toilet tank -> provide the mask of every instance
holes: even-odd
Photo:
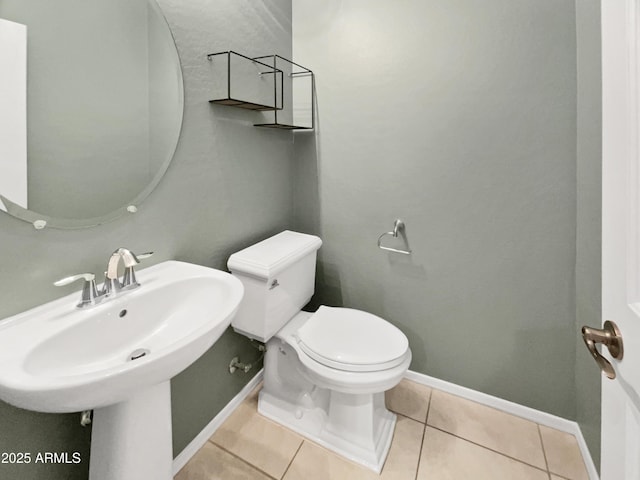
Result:
[[[237,313],[232,322],[232,326],[236,332],[265,343],[308,303],[314,292],[316,254],[322,243],[319,237],[287,230],[231,255],[227,264],[228,268],[243,284],[245,293]]]

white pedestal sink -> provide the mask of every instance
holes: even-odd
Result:
[[[215,343],[230,323],[243,295],[242,283],[228,273],[188,263],[168,261],[140,271],[137,276],[142,287],[88,309],[76,310],[79,292],[0,321],[0,399],[19,407],[42,412],[63,413],[94,409],[90,469],[90,480],[170,480],[172,476],[171,416],[169,380],[190,365]],[[130,359],[132,352],[142,350],[149,352],[134,361]]]

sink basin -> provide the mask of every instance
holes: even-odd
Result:
[[[75,309],[80,296],[78,292],[0,321],[0,399],[19,407],[36,411],[60,413],[94,410],[90,474],[90,479],[171,478],[171,421],[169,380],[191,364],[212,346],[230,324],[243,296],[243,287],[240,281],[226,272],[178,261],[167,261],[137,272],[140,287],[91,308]],[[147,456],[139,451],[131,452],[130,445],[155,445]],[[168,460],[158,461],[159,452],[163,452]]]
[[[243,295],[242,283],[229,274],[218,270],[177,261],[168,261],[137,272],[141,287],[91,308],[77,310],[78,292],[0,322],[0,399],[19,407],[42,412],[75,412],[110,405],[127,399],[135,391],[167,380],[186,368],[211,347],[229,325]],[[146,349],[149,353],[135,360],[128,359],[136,349]]]

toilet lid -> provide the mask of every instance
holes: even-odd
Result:
[[[323,365],[342,370],[353,371],[377,371],[395,367],[404,360],[408,347],[408,340],[400,330],[385,320],[372,314],[355,309],[321,306],[294,335],[302,351]]]

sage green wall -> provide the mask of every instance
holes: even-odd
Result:
[[[576,416],[596,466],[600,464],[601,373],[585,347],[579,333],[582,325],[598,326],[602,323],[601,310],[601,185],[602,171],[601,152],[601,67],[600,0],[576,0],[577,50],[577,223],[576,278],[576,397],[577,405]]]
[[[411,369],[568,418],[575,418],[575,370],[576,92],[576,37],[574,0],[411,1],[357,0],[326,1],[293,0],[294,54],[297,62],[311,67],[317,74],[318,127],[316,135],[296,134],[295,227],[320,234],[324,241],[319,257],[317,302],[365,309],[390,320],[407,334],[414,357]],[[404,218],[413,256],[382,252],[375,244],[379,235],[390,230],[396,217]]]
[[[34,230],[32,226],[5,215],[0,215],[0,319],[72,292],[78,286],[61,289],[52,286],[51,282],[67,274],[86,271],[102,272],[110,252],[121,245],[136,251],[155,250],[150,264],[169,259],[183,260],[223,269],[230,253],[290,226],[292,215],[292,134],[288,132],[253,128],[253,112],[209,105],[206,52],[233,49],[251,55],[278,53],[286,57],[291,56],[291,3],[287,0],[268,0],[260,2],[249,0],[160,0],[160,4],[173,31],[181,59],[185,83],[185,114],[182,132],[175,157],[164,179],[136,214],[99,227],[76,231]],[[225,367],[233,356],[250,359],[255,355],[247,340],[228,331],[209,352],[172,382],[174,433],[174,453],[178,453],[240,389],[249,378],[243,375],[229,376]],[[83,460],[81,465],[0,465],[0,478],[4,480],[86,480],[88,471],[89,429],[80,428],[78,415],[48,415],[29,412],[0,403],[0,452],[9,451],[81,451]]]

